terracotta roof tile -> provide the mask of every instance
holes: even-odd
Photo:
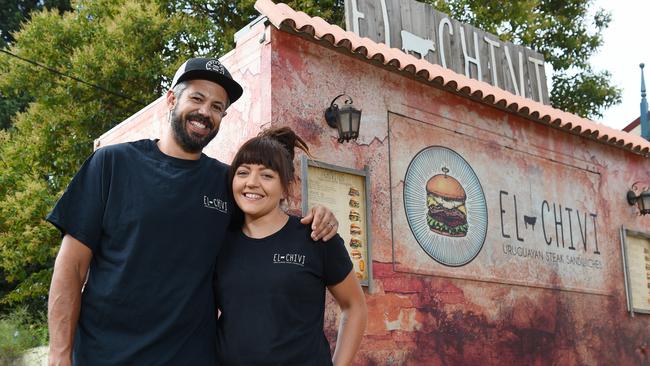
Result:
[[[413,56],[396,49],[344,30],[318,17],[311,17],[304,13],[295,11],[283,3],[276,4],[269,0],[257,0],[254,7],[268,19],[276,28],[305,34],[316,40],[325,41],[333,46],[378,62],[390,69],[395,69],[412,74],[431,83],[444,87],[458,93],[513,112],[530,119],[550,125],[590,139],[597,140],[645,156],[650,156],[650,142],[640,137],[602,125],[590,120],[514,94],[481,81],[470,78]]]

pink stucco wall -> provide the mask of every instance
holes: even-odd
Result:
[[[626,305],[619,229],[623,226],[641,232],[650,232],[650,216],[641,217],[625,202],[625,194],[634,181],[650,181],[650,164],[646,158],[544,125],[429,85],[294,35],[260,23],[222,60],[245,87],[244,96],[229,111],[218,136],[205,152],[227,162],[240,143],[269,124],[290,125],[307,141],[317,160],[356,170],[369,166],[371,187],[372,291],[366,289],[370,321],[356,365],[649,365],[650,315],[629,316]],[[431,258],[418,243],[404,212],[405,174],[415,154],[433,146],[452,150],[461,156],[477,176],[486,202],[486,237],[476,257],[462,266],[447,266]],[[334,130],[326,125],[322,114],[334,96],[346,92],[363,111],[360,137],[356,142],[339,144]],[[156,137],[165,126],[166,110],[159,101],[98,139],[98,146],[143,136]],[[326,323],[328,338],[335,339],[338,309],[330,298]],[[523,215],[537,216],[537,226],[524,228]],[[299,211],[301,196],[298,188],[289,209]],[[555,206],[564,215],[560,226],[556,225]],[[569,259],[579,256],[591,265],[577,265]],[[538,251],[542,258],[518,255]]]
[[[649,317],[641,314],[631,319],[626,308],[619,227],[648,232],[650,217],[639,217],[623,198],[633,182],[650,180],[650,166],[648,159],[546,126],[435,88],[288,33],[274,30],[272,37],[272,121],[294,127],[309,142],[314,154],[325,162],[359,170],[369,165],[371,182],[373,292],[368,294],[370,321],[357,364],[480,365],[541,364],[648,364]],[[482,250],[472,262],[460,267],[445,266],[435,261],[416,244],[404,214],[403,197],[404,171],[415,154],[429,146],[446,146],[463,156],[479,177],[488,207],[487,234]],[[358,141],[339,145],[334,131],[325,124],[322,113],[333,97],[345,91],[363,111],[362,126]],[[554,202],[563,213],[564,247],[555,240],[550,246],[545,241],[555,235],[552,211]],[[512,198],[517,195],[519,214],[536,214],[538,223],[534,231],[523,229],[524,221],[515,222]],[[540,261],[503,252],[518,246],[553,255]],[[594,268],[567,263],[578,255],[595,263]],[[584,216],[597,215],[596,227],[588,227]],[[546,238],[542,233],[541,215],[546,218]],[[336,306],[330,306],[330,320],[336,314]],[[562,254],[566,263],[553,263]],[[337,329],[328,323],[332,338]]]

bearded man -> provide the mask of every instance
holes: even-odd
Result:
[[[49,365],[216,365],[216,315],[212,285],[217,255],[235,208],[227,178],[227,165],[205,155],[201,151],[216,135],[228,107],[242,96],[243,89],[217,59],[193,58],[179,68],[166,95],[170,126],[158,140],[143,140],[104,147],[94,152],[84,163],[47,219],[62,232],[63,238],[54,268],[48,305],[50,340]],[[303,219],[303,223],[313,223],[313,238],[328,240],[337,232],[338,224],[332,213],[323,207],[317,207]]]

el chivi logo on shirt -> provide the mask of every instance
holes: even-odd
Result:
[[[281,254],[275,253],[273,256],[273,264],[293,264],[301,266],[304,266],[305,262],[305,258],[306,256],[302,254],[292,253]]]
[[[208,198],[210,197],[204,196],[204,207],[217,210],[223,213],[228,213],[228,203],[217,198],[212,199]]]

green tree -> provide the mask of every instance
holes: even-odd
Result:
[[[187,57],[201,52],[210,53],[219,48],[207,35],[214,27],[208,18],[181,12],[170,12],[158,2],[133,0],[98,0],[76,2],[75,11],[63,13],[46,10],[32,13],[31,18],[15,36],[15,42],[7,49],[14,55],[46,65],[50,70],[0,52],[0,93],[14,95],[24,92],[33,99],[25,110],[13,118],[13,128],[0,131],[0,276],[0,312],[7,312],[17,306],[28,306],[32,312],[44,312],[54,256],[60,242],[60,234],[43,219],[85,158],[92,152],[93,139],[142,108],[162,94],[169,82],[168,78]]]
[[[589,59],[603,43],[602,31],[607,28],[611,18],[602,8],[592,12],[592,0],[530,0],[514,1],[480,0],[426,0],[434,7],[460,21],[465,22],[491,33],[499,35],[502,40],[527,46],[543,54],[546,61],[553,66],[552,85],[550,96],[552,106],[588,118],[601,117],[604,110],[620,102],[621,90],[611,85],[611,74],[606,71],[595,72],[589,64]]]
[[[0,0],[0,48],[3,48],[14,41],[13,33],[19,29],[22,22],[29,19],[31,12],[44,9],[56,9],[61,12],[71,10],[70,0],[16,0],[12,1]]]
[[[71,10],[70,0],[16,0],[12,1],[0,0],[0,49],[5,48],[14,41],[13,33],[19,30],[21,23],[28,20],[32,11],[44,9],[56,9],[61,12],[67,11]],[[17,113],[25,109],[31,98],[22,91],[17,95],[4,95],[0,92],[0,129],[8,129],[11,125],[11,118]]]
[[[11,127],[12,122],[12,118],[19,112],[24,111],[28,104],[31,100],[31,98],[23,92],[17,95],[10,95],[6,96],[0,93],[0,129],[7,129]]]
[[[211,20],[213,26],[210,30],[209,39],[214,40],[216,54],[222,54],[234,48],[234,34],[260,14],[254,9],[255,0],[226,1],[216,0],[179,0],[177,1],[165,1],[161,2],[169,12],[184,12],[196,15]],[[344,0],[293,0],[291,1],[274,1],[278,3],[285,3],[293,9],[305,12],[312,16],[318,16],[340,26],[344,27]]]

